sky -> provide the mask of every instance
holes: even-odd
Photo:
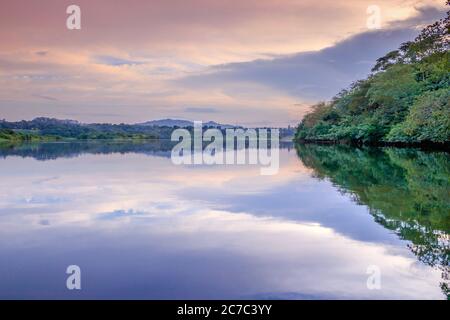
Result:
[[[91,122],[133,123],[156,119],[169,118],[210,121],[248,126],[279,126],[296,125],[315,102],[327,100],[354,81],[368,75],[375,59],[414,37],[422,27],[445,16],[445,0],[352,0],[340,1],[322,0],[243,0],[239,1],[207,0],[0,0],[0,119],[14,120],[29,119],[42,116]],[[81,30],[68,30],[66,7],[74,4],[81,8]],[[371,4],[380,7],[380,29],[369,29],[367,22],[372,15],[366,11]]]

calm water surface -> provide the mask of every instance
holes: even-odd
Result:
[[[0,298],[64,298],[211,299],[226,298],[249,299],[369,299],[404,298],[445,299],[447,290],[449,271],[450,154],[406,149],[362,149],[328,146],[284,146],[280,151],[280,172],[275,176],[261,176],[258,166],[174,166],[170,159],[170,145],[164,142],[140,143],[55,143],[0,147]],[[66,290],[66,267],[74,264],[80,266],[82,274],[82,290]],[[367,268],[374,265],[381,271],[381,289],[372,291],[367,288]]]

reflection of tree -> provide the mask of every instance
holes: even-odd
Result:
[[[67,158],[76,157],[85,154],[137,153],[170,158],[172,149],[178,142],[173,142],[167,139],[157,139],[155,140],[127,140],[119,141],[97,140],[86,141],[54,142],[18,143],[20,144],[8,143],[0,143],[0,158],[10,156],[32,157],[38,160],[48,160],[60,158]],[[289,150],[294,147],[292,142],[280,142],[279,147],[281,149],[285,148]],[[204,142],[203,148],[210,143]],[[270,149],[270,142],[268,146]]]
[[[411,242],[407,245],[420,261],[441,270],[443,281],[440,287],[449,298],[449,281],[450,269],[449,265],[450,245],[449,237],[450,225],[450,154],[443,152],[428,152],[411,149],[379,148],[355,148],[342,146],[297,145],[297,151],[298,155],[304,164],[314,170],[314,175],[320,179],[329,179],[342,193],[349,194],[356,203],[367,205],[376,222],[393,231],[402,238]]]
[[[93,154],[130,153],[139,153],[166,157],[170,157],[172,147],[177,143],[169,140],[144,140],[140,141],[113,141],[63,142],[35,143],[13,144],[0,144],[0,157],[15,156],[28,157],[32,157],[38,160],[45,160],[56,159],[62,157],[67,158],[79,156],[86,153]]]

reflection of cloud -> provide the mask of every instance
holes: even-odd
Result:
[[[98,219],[103,220],[110,220],[119,218],[132,217],[145,214],[146,213],[136,211],[132,209],[128,209],[130,210],[115,210],[111,212],[100,214],[98,215]]]
[[[296,200],[299,215],[315,206],[302,205],[306,196],[323,204],[333,204],[340,194],[330,186],[326,189],[317,189],[316,181],[308,177],[308,171],[292,154],[282,153],[280,175],[260,177],[257,168],[253,171],[245,166],[182,167],[172,165],[169,159],[133,154],[83,155],[79,157],[42,162],[27,158],[8,157],[0,161],[0,187],[3,191],[0,195],[0,255],[9,263],[0,265],[1,297],[14,292],[19,296],[26,295],[25,289],[17,284],[17,279],[26,279],[30,274],[37,279],[53,279],[45,272],[75,262],[88,268],[90,276],[98,282],[82,293],[94,297],[118,297],[175,297],[221,298],[257,297],[263,295],[287,297],[372,298],[440,298],[439,273],[419,264],[402,243],[383,241],[395,236],[382,229],[380,238],[370,241],[353,237],[357,230],[350,230],[348,234],[339,233],[339,226],[324,224],[330,218],[323,214],[307,222],[279,213],[285,210],[293,213]],[[329,206],[328,215],[351,212],[339,217],[362,230],[381,227],[352,202],[343,202],[337,213]],[[383,290],[368,291],[366,287],[366,269],[369,264],[377,264],[382,270]],[[45,281],[46,295],[53,292],[52,281]],[[37,256],[45,256],[45,267],[41,268]],[[221,193],[230,204],[230,210],[222,204]],[[279,205],[278,211],[268,205],[272,200]],[[39,201],[18,202],[13,199],[34,199]],[[357,214],[365,214],[369,219],[357,219]],[[192,190],[198,192],[196,196],[185,197]],[[40,181],[39,189],[32,185],[33,181]],[[200,198],[201,192],[209,196]],[[67,199],[61,203],[54,199]],[[302,193],[303,189],[315,191]]]
[[[37,204],[44,205],[50,205],[67,202],[69,200],[65,197],[61,197],[49,195],[36,195],[38,196],[33,196],[26,198],[21,198],[17,200],[18,205],[19,204],[29,204],[33,205]],[[49,181],[51,180],[46,180]]]
[[[50,221],[46,219],[42,219],[39,223],[44,226],[48,226],[50,225]]]

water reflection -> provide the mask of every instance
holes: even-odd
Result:
[[[1,149],[0,170],[0,298],[285,298],[289,299],[330,298],[443,298],[441,273],[424,258],[430,244],[436,257],[444,258],[442,242],[448,234],[448,216],[442,215],[448,203],[444,178],[448,173],[448,159],[446,154],[422,154],[419,161],[414,150],[407,158],[380,156],[375,160],[373,152],[383,154],[388,151],[324,149],[307,146],[292,150],[292,145],[283,145],[279,174],[272,176],[260,176],[258,166],[174,166],[167,157],[170,151],[163,141],[141,144],[117,143],[47,144],[12,146]],[[421,200],[418,186],[413,193],[404,194],[405,184],[399,184],[414,165],[423,162],[429,166],[422,168],[425,175],[432,171],[442,178],[427,180],[435,198]],[[75,263],[82,268],[82,290],[77,292],[65,289],[65,267]],[[382,290],[367,290],[367,266],[376,264],[382,270]],[[401,226],[409,235],[406,224],[414,223],[429,228],[429,239],[419,232],[416,240],[401,233]],[[429,219],[415,217],[407,204],[413,200],[427,210]],[[367,172],[376,172],[374,165],[385,168],[387,176],[396,173],[397,178],[358,173],[367,165]],[[397,208],[403,200],[383,196],[397,188],[396,195],[405,197],[402,210],[391,213],[391,207]],[[351,163],[351,172],[338,171],[356,154],[361,157]],[[409,159],[409,165],[400,166],[392,159]],[[407,246],[421,248],[420,260]],[[438,249],[430,239],[439,239]],[[446,263],[436,262],[442,269]]]
[[[12,144],[0,144],[0,157],[14,156],[27,157],[32,157],[38,160],[48,160],[60,158],[67,158],[76,157],[86,153],[90,154],[133,153],[170,157],[171,149],[177,143],[162,139],[164,140],[130,141],[112,141],[60,142],[36,143]]]
[[[88,154],[135,153],[143,154],[166,157],[170,157],[172,148],[178,143],[165,139],[159,140],[113,141],[85,141],[34,143],[14,144],[4,143],[0,143],[0,158],[9,156],[32,157],[38,160],[51,160],[51,159],[76,157],[88,153]],[[280,148],[291,150],[293,148],[293,144],[289,142],[280,142]],[[204,142],[205,147],[210,142]]]
[[[385,148],[367,148],[363,149],[339,146],[298,145],[297,150],[298,156],[306,166],[313,169],[316,177],[320,179],[328,179],[344,194],[348,194],[358,203],[368,205],[370,214],[374,216],[376,222],[393,231],[401,238],[410,241],[407,245],[420,261],[441,270],[443,280],[440,285],[445,294],[449,295],[449,285],[450,269],[449,265],[450,243],[449,239],[450,225],[450,157],[448,153],[442,152],[428,152],[411,149]]]

